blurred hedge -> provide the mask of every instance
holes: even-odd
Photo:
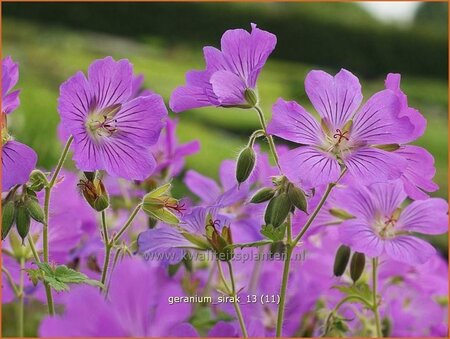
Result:
[[[219,3],[3,3],[3,15],[68,26],[79,29],[91,30],[129,36],[143,40],[150,36],[159,36],[164,44],[218,45],[218,37],[229,27],[249,27],[249,22],[256,22],[260,27],[276,33],[278,37],[278,44],[274,57],[287,60],[298,61],[329,67],[346,67],[366,77],[374,77],[391,71],[430,77],[447,78],[448,70],[447,28],[444,24],[438,28],[427,25],[404,28],[376,23],[361,8],[349,3],[269,3],[263,4],[251,3],[241,4]]]

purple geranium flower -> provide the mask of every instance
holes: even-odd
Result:
[[[127,258],[116,267],[111,282],[107,301],[97,288],[86,285],[74,288],[72,292],[68,294],[65,303],[65,310],[62,315],[54,317],[47,317],[42,323],[39,331],[41,337],[73,337],[77,336],[92,337],[156,337],[169,336],[173,327],[188,320],[191,310],[190,305],[185,303],[170,305],[167,299],[172,296],[183,296],[184,294],[179,284],[167,277],[167,273],[160,268],[151,267],[137,258]]]
[[[221,41],[221,50],[208,46],[203,49],[206,65],[206,69],[202,71],[189,71],[186,76],[186,85],[176,88],[170,99],[170,108],[175,112],[180,112],[194,108],[209,106],[239,106],[247,104],[245,93],[247,89],[256,89],[256,81],[267,59],[276,46],[276,36],[268,32],[258,29],[255,24],[251,24],[252,29],[251,33],[241,29],[228,30],[223,35]]]
[[[16,141],[9,135],[6,126],[6,117],[19,106],[19,90],[11,91],[17,83],[19,76],[18,64],[14,62],[11,57],[7,57],[2,60],[2,114],[0,123],[2,132],[2,191],[7,191],[14,185],[26,183],[32,170],[35,168],[37,161],[37,155],[33,149],[26,145]]]
[[[305,82],[306,93],[322,119],[320,123],[301,106],[294,102],[289,102],[279,99],[273,108],[273,118],[268,128],[269,133],[302,145],[281,156],[280,161],[282,169],[291,180],[312,187],[332,182],[338,179],[340,172],[340,165],[345,165],[353,178],[366,183],[379,182],[399,178],[406,166],[406,160],[396,153],[383,150],[383,145],[397,143],[404,140],[414,128],[407,116],[401,116],[401,103],[396,93],[391,90],[384,90],[375,94],[359,109],[362,99],[361,87],[358,79],[348,71],[343,69],[334,77],[322,71],[311,71],[307,76]]]
[[[183,144],[178,144],[176,133],[177,120],[168,119],[165,128],[161,134],[158,141],[151,149],[153,154],[156,159],[157,165],[155,172],[163,172],[165,177],[170,177],[177,176],[183,168],[185,162],[183,158],[198,152],[200,148],[200,143],[197,141],[193,141]]]
[[[82,72],[78,72],[71,78],[61,85],[58,108],[63,126],[74,137],[74,159],[79,169],[83,171],[106,170],[110,175],[131,179],[142,180],[148,177],[155,169],[156,164],[149,147],[157,142],[167,114],[167,110],[161,97],[155,94],[133,98],[132,94],[133,74],[132,65],[126,60],[115,61],[110,57],[92,62],[89,68],[87,79]]]
[[[441,234],[446,232],[448,227],[448,205],[445,200],[437,198],[415,201],[403,209],[402,204],[406,197],[401,180],[395,182],[374,184],[368,187],[349,188],[341,192],[337,192],[337,198],[345,209],[356,218],[345,221],[339,226],[341,239],[345,243],[352,247],[356,251],[362,252],[371,257],[377,257],[383,254],[394,260],[412,264],[421,264],[425,262],[435,253],[435,249],[427,242],[411,235],[412,233],[433,234]]]

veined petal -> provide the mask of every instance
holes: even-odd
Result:
[[[210,80],[214,94],[216,95],[219,102],[221,106],[228,106],[241,105],[246,103],[244,96],[245,91],[247,87],[244,81],[237,75],[231,72],[227,71],[217,71],[212,75]]]
[[[356,183],[350,183],[348,188],[342,189],[335,189],[332,196],[333,198],[333,205],[343,209],[348,212],[352,215],[365,220],[368,224],[372,222],[376,216],[377,208],[377,203],[374,199],[372,195],[370,190],[365,186],[359,185]]]
[[[88,71],[88,76],[95,98],[95,102],[98,108],[105,108],[112,105],[125,102],[130,96],[132,92],[133,73],[132,66],[126,59],[116,61],[111,57],[107,57],[103,59],[97,60],[90,65]]]
[[[206,177],[197,172],[193,170],[189,170],[185,175],[184,182],[189,189],[191,191],[199,197],[203,202],[207,202],[212,203],[218,198],[221,192],[221,189],[213,179]]]
[[[58,109],[62,123],[68,132],[75,135],[80,132],[84,131],[85,117],[89,114],[89,109],[94,99],[94,95],[90,85],[83,73],[79,71],[60,86],[60,95],[58,99]]]
[[[339,227],[339,234],[341,241],[351,247],[355,251],[363,253],[370,257],[376,257],[380,255],[383,251],[385,242],[376,235],[373,230],[366,224],[358,220],[349,220],[342,223]]]
[[[392,152],[388,152],[375,148],[365,147],[355,151],[345,158],[343,160],[348,169],[349,173],[357,182],[367,184],[395,179],[399,178],[406,167],[406,160],[400,156]]]
[[[417,232],[425,234],[441,234],[448,231],[448,204],[444,199],[438,198],[430,198],[430,199],[414,201],[403,210],[397,223],[399,228],[406,231]]]
[[[300,147],[287,152],[280,157],[280,164],[284,172],[289,179],[294,182],[299,183],[301,187],[308,188],[316,187],[325,184],[336,181],[338,179],[340,172],[340,167],[336,159],[329,154],[313,147],[306,146]]]
[[[402,183],[399,179],[395,181],[386,183],[377,183],[370,185],[369,190],[373,196],[377,204],[380,211],[384,213],[385,216],[391,216],[394,211],[399,207],[400,207],[402,202],[406,199],[406,195],[404,191]]]
[[[213,105],[206,93],[204,88],[186,85],[178,87],[174,90],[170,98],[169,105],[170,108],[173,112],[178,113],[191,109],[205,107]]]
[[[252,29],[251,33],[243,29],[239,29],[229,30],[224,33],[221,40],[221,48],[223,55],[228,67],[227,68],[243,80],[246,87],[253,88],[256,86],[256,81],[260,71],[264,65],[267,59],[275,47],[276,43],[276,36],[269,32],[258,29],[255,24],[252,24]]]
[[[411,236],[398,236],[390,240],[385,241],[385,249],[386,253],[391,259],[413,265],[424,264],[436,251],[432,245],[425,241],[415,237]]]
[[[359,106],[362,100],[361,86],[357,77],[343,68],[336,76],[332,76],[326,72],[314,70],[308,73],[305,80],[305,90],[311,102],[321,117],[325,119],[331,126],[333,130],[340,128],[348,121]]]
[[[434,160],[432,155],[425,149],[414,145],[401,146],[395,153],[401,155],[407,162],[407,166],[401,177],[404,184],[404,188],[409,197],[416,200],[419,199],[427,199],[429,195],[424,192],[434,192],[440,187],[432,181],[435,174]]]
[[[17,184],[22,184],[26,183],[32,170],[36,167],[37,159],[37,155],[35,151],[27,145],[14,141],[7,141],[2,148],[2,191],[4,192],[9,190],[13,186]]]
[[[370,145],[377,144],[381,144],[398,143],[413,132],[414,127],[407,117],[400,117],[401,105],[399,100],[395,93],[389,90],[383,90],[373,95],[355,115],[354,120],[353,127],[351,131],[351,138],[356,141],[363,142]]]
[[[9,55],[2,60],[2,98],[6,97],[6,94],[10,92],[17,83],[19,78],[19,69],[18,64],[14,62]]]
[[[149,146],[155,144],[158,140],[161,130],[164,126],[166,117],[168,113],[161,96],[155,94],[143,97],[138,97],[124,104],[121,109],[117,114],[115,118],[117,132],[123,137],[134,143],[144,146]]]
[[[2,100],[2,111],[6,114],[8,114],[15,110],[20,104],[20,97],[19,99],[20,90],[16,90],[3,97]]]
[[[280,97],[273,106],[272,111],[273,112],[272,119],[267,128],[268,133],[272,134],[287,140],[302,144],[311,145],[319,145],[321,141],[320,139],[323,133],[317,121],[301,106],[294,101],[286,101],[281,98]]]

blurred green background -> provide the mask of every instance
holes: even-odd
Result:
[[[366,8],[355,3],[3,3],[3,55],[11,55],[20,65],[21,107],[9,119],[9,129],[15,137],[33,147],[39,153],[39,166],[49,168],[55,165],[61,149],[56,133],[59,118],[56,109],[59,85],[78,70],[86,71],[92,60],[110,55],[117,59],[128,58],[135,65],[135,72],[145,74],[145,86],[161,94],[167,101],[173,88],[184,83],[185,72],[193,68],[204,68],[201,46],[208,45],[219,47],[221,34],[227,29],[241,27],[249,29],[251,21],[278,36],[278,45],[259,78],[259,90],[266,116],[270,119],[270,107],[278,97],[298,101],[308,109],[312,108],[304,92],[303,81],[307,72],[317,67],[334,73],[342,67],[349,69],[361,78],[365,98],[384,87],[384,78],[388,72],[402,72],[402,87],[409,97],[410,105],[419,109],[428,120],[428,132],[416,143],[427,148],[435,157],[437,169],[436,180],[441,188],[435,195],[447,198],[448,178],[448,134],[447,124],[448,90],[448,68],[447,3],[426,3],[419,6],[410,21],[390,22],[381,21],[369,13]],[[201,152],[187,160],[187,166],[212,177],[218,177],[218,165],[223,159],[235,156],[250,134],[259,125],[255,112],[230,109],[206,108],[180,114],[179,137],[181,141],[200,139],[202,146]],[[446,248],[446,237],[442,237],[440,242],[441,248]]]

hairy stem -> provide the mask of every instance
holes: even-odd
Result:
[[[49,183],[45,189],[44,208],[44,214],[43,237],[43,260],[45,263],[49,263],[49,247],[48,240],[49,218],[49,210],[51,193],[52,189],[56,182],[57,178],[64,163],[67,157],[68,152],[71,144],[73,140],[73,136],[70,136],[66,143],[62,153],[58,161],[57,165]],[[47,298],[48,311],[50,315],[54,315],[54,305],[53,300],[52,291],[48,283],[44,283],[45,285],[46,296]]]
[[[127,230],[130,226],[140,210],[142,206],[142,204],[138,204],[130,215],[128,219],[122,227],[118,232],[117,234],[113,236],[113,238],[111,242],[113,244],[118,240],[121,238],[121,237]]]
[[[373,306],[373,311],[375,319],[377,337],[382,337],[382,331],[379,312],[378,308],[377,293],[377,278],[378,258],[373,258],[372,261],[372,276],[373,302],[372,300]]]
[[[20,262],[20,276],[19,285],[18,306],[17,322],[18,328],[18,337],[23,339],[24,335],[24,289],[25,259],[21,257]]]
[[[109,237],[106,219],[106,213],[104,209],[101,213],[101,219],[103,238],[105,249],[105,254],[103,267],[101,277],[101,281],[102,285],[101,290],[106,290],[106,281],[108,268],[110,260],[111,250],[112,246],[109,241]]]
[[[259,106],[255,106],[254,108],[257,112],[259,117],[260,123],[265,135],[269,145],[270,150],[272,154],[276,164],[281,174],[281,168],[279,162],[279,158],[274,141],[272,136],[267,133],[267,126],[263,111],[262,110]]]
[[[239,322],[243,337],[248,337],[247,329],[246,328],[241,310],[237,298],[234,275],[231,261],[227,261],[230,276],[231,286],[231,295],[233,298],[233,303],[237,317]]]

